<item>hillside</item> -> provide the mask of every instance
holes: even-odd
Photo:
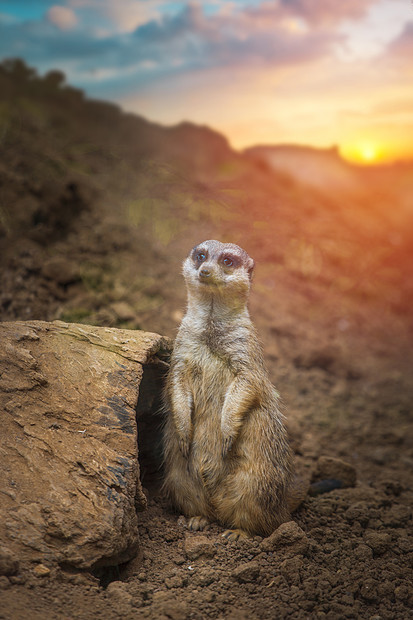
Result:
[[[332,186],[336,189],[350,193],[360,192],[363,184],[363,179],[356,168],[348,164],[341,158],[337,148],[327,149],[318,149],[310,147],[291,145],[277,145],[275,146],[257,146],[249,148],[244,151],[245,155],[268,164],[273,170],[283,172],[304,183],[311,187],[322,190],[328,180],[327,193]]]
[[[165,128],[125,112],[112,104],[86,99],[83,93],[65,84],[64,75],[57,70],[42,78],[18,60],[0,64],[0,320],[53,319],[151,331],[173,337],[185,307],[185,293],[180,271],[183,258],[196,243],[211,237],[240,244],[257,261],[250,310],[260,334],[271,377],[282,395],[299,472],[310,477],[319,456],[328,455],[349,461],[357,472],[358,486],[309,498],[294,518],[312,540],[311,553],[293,557],[261,552],[258,541],[222,548],[210,563],[199,565],[194,579],[182,574],[182,532],[169,508],[150,487],[150,511],[141,518],[143,543],[148,548],[143,568],[121,567],[119,575],[133,600],[140,600],[125,617],[229,618],[233,607],[253,618],[304,617],[319,611],[322,617],[405,617],[412,599],[411,536],[412,469],[411,422],[413,343],[413,273],[411,266],[413,251],[413,179],[409,165],[367,170],[344,166],[347,174],[358,176],[350,192],[343,191],[332,171],[343,167],[334,152],[321,159],[307,151],[304,158],[317,172],[317,184],[293,171],[285,149],[279,152],[280,165],[274,166],[255,148],[244,154],[233,151],[225,138],[211,129],[187,123]],[[89,617],[96,608],[107,618],[116,618],[116,599],[110,599],[95,581],[71,580],[61,572],[59,585],[8,582],[4,599],[18,618],[28,606],[38,611],[37,617]],[[256,558],[261,576],[254,584],[235,581],[229,590],[226,574],[239,564]],[[182,602],[183,614],[167,615],[154,591]],[[158,523],[170,533],[163,538],[155,529]],[[205,534],[214,541],[219,529],[215,527]],[[366,544],[375,537],[387,543]]]
[[[359,171],[363,186],[349,203],[326,168],[322,192],[287,174],[270,170],[266,164],[231,151],[225,138],[209,129],[186,123],[166,129],[134,116],[124,114],[113,104],[86,100],[81,92],[65,85],[62,73],[54,72],[41,79],[20,62],[0,67],[1,92],[2,154],[1,167],[2,197],[0,205],[3,257],[15,261],[17,252],[37,253],[50,255],[67,243],[74,251],[98,253],[94,259],[79,263],[80,256],[72,256],[82,273],[73,274],[67,290],[59,292],[58,304],[46,293],[44,306],[37,298],[31,318],[49,318],[61,312],[69,289],[72,307],[74,291],[83,297],[85,318],[101,307],[98,299],[92,308],[94,270],[105,261],[106,278],[127,267],[121,261],[122,246],[135,244],[139,254],[145,239],[144,264],[136,275],[148,279],[162,261],[149,259],[148,253],[166,251],[174,273],[188,247],[207,234],[243,243],[265,271],[276,271],[282,283],[286,278],[290,286],[328,293],[328,302],[345,303],[356,313],[360,299],[368,307],[404,314],[409,307],[412,293],[412,276],[407,259],[412,248],[412,212],[407,171],[404,185],[393,183],[390,170],[384,186],[376,181],[384,176],[381,172]],[[14,295],[12,301],[3,302],[4,318],[17,318],[22,311]],[[31,270],[28,280],[45,280],[41,267]],[[7,282],[2,285],[2,295],[9,295]],[[15,240],[24,238],[24,250]]]

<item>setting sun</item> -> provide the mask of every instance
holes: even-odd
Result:
[[[341,149],[341,153],[344,158],[353,163],[368,165],[376,164],[385,159],[384,148],[372,142],[361,142],[348,145],[343,145]]]
[[[362,159],[366,162],[372,162],[377,159],[377,150],[374,146],[370,145],[367,144],[360,147],[360,155]]]

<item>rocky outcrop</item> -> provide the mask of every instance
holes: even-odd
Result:
[[[139,476],[137,429],[137,415],[146,415],[159,401],[162,378],[167,368],[168,340],[156,334],[55,322],[27,321],[0,324],[0,544],[4,557],[13,557],[21,563],[33,562],[87,569],[122,563],[135,556],[139,548],[137,511],[144,509],[146,502]],[[144,394],[138,394],[144,384]]]

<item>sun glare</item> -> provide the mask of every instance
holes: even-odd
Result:
[[[359,164],[370,165],[378,163],[383,160],[383,149],[374,143],[368,142],[361,143],[356,143],[349,145],[343,146],[341,150],[343,157],[349,161]]]
[[[370,145],[364,145],[360,147],[360,155],[362,159],[366,162],[372,162],[377,159],[377,150],[374,146]]]

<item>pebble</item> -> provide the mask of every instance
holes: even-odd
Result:
[[[4,575],[8,576],[10,575],[14,575],[18,572],[19,566],[19,562],[15,557],[10,550],[5,547],[0,547],[0,575]]]
[[[393,505],[382,517],[383,524],[388,527],[403,527],[411,518],[412,514],[412,510],[408,506],[400,505]]]
[[[164,581],[164,582],[167,588],[170,589],[175,588],[179,588],[183,587],[184,583],[183,579],[182,578],[178,576],[173,576],[175,577],[167,578]]]
[[[388,533],[371,531],[366,533],[364,538],[365,542],[373,551],[375,555],[381,555],[387,551],[391,543],[391,537]]]
[[[377,585],[377,581],[373,579],[366,579],[362,584],[360,590],[360,594],[363,599],[370,603],[375,602],[378,598]]]
[[[6,576],[0,576],[0,590],[3,590],[8,589],[11,585],[11,584],[9,580]]]
[[[280,565],[280,569],[282,574],[286,580],[290,585],[300,585],[300,572],[303,566],[303,560],[299,557],[295,556],[295,557],[285,559]]]
[[[260,564],[254,560],[250,562],[244,563],[235,568],[232,572],[232,577],[239,582],[244,583],[255,581],[259,577],[260,571]]]
[[[354,555],[357,560],[366,561],[370,560],[373,556],[373,552],[371,547],[365,544],[359,544],[354,551]]]
[[[213,557],[216,553],[216,549],[214,544],[208,537],[201,535],[191,534],[187,533],[185,537],[184,546],[184,550],[186,555],[188,559],[193,560],[198,558],[201,556]]]
[[[72,263],[66,258],[55,256],[46,261],[42,266],[42,272],[45,277],[58,283],[64,285],[74,282],[79,279],[79,274],[76,265]]]
[[[37,564],[33,570],[33,573],[38,577],[44,577],[49,576],[51,572],[49,568],[42,564]]]
[[[308,550],[309,544],[309,540],[305,532],[293,521],[284,523],[268,537],[263,540],[260,546],[263,551],[273,551],[281,547],[287,547],[295,553],[304,553]]]
[[[352,523],[356,521],[360,523],[364,527],[368,524],[369,520],[369,508],[367,502],[358,502],[350,506],[346,511],[344,516],[348,522]]]
[[[194,580],[197,585],[203,587],[208,586],[216,580],[215,574],[215,570],[211,568],[207,567],[198,571]]]
[[[405,601],[410,598],[411,594],[413,593],[411,589],[407,585],[403,584],[402,584],[394,589],[394,595],[397,601],[398,600]]]
[[[166,618],[173,620],[186,620],[188,613],[188,609],[186,603],[175,599],[174,593],[162,591],[158,591],[153,593],[153,602],[155,609],[150,611],[154,618],[161,618],[164,614]]]
[[[132,596],[128,591],[127,586],[125,583],[118,581],[113,581],[107,586],[106,590],[106,594],[108,597],[127,605],[132,603]]]
[[[406,531],[403,531],[405,535],[400,537],[397,542],[397,544],[400,550],[405,553],[408,553],[413,551],[413,537],[409,537],[406,535]]]
[[[119,301],[120,302],[115,302],[110,306],[113,311],[116,315],[121,321],[130,321],[136,319],[136,312],[129,304],[125,302]]]

